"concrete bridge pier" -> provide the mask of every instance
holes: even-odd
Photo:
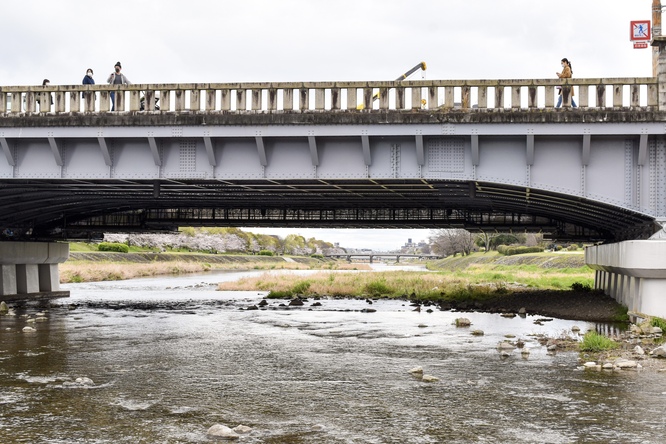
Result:
[[[58,264],[64,262],[69,257],[69,244],[63,243],[39,242],[0,242],[0,300],[7,301],[45,299],[59,297],[69,297],[69,291],[61,291],[60,288]]]
[[[626,306],[630,312],[644,315],[660,317],[666,319],[666,240],[654,239],[652,240],[637,240],[587,247],[585,251],[585,261],[595,272],[595,288],[600,289],[620,303]]]

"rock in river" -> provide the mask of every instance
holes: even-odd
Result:
[[[231,439],[239,439],[240,435],[234,431],[230,428],[221,424],[215,424],[209,428],[207,432],[207,436],[216,438]]]

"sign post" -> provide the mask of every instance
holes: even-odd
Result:
[[[649,47],[648,43],[651,39],[651,31],[650,20],[636,20],[634,21],[630,21],[630,39],[634,44],[634,49],[644,49]]]

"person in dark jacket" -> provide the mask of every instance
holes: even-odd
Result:
[[[93,72],[92,68],[88,68],[86,74],[83,79],[82,82],[83,85],[94,85],[95,83],[94,79],[93,78]],[[85,98],[85,93],[86,92],[82,93],[82,97]]]

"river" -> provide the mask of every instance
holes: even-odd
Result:
[[[17,316],[0,316],[0,443],[83,443],[209,443],[206,432],[214,424],[245,425],[254,429],[238,441],[247,443],[664,443],[663,405],[666,400],[666,374],[632,370],[613,372],[580,371],[577,352],[548,353],[533,335],[542,334],[557,337],[578,325],[583,332],[595,324],[555,319],[537,326],[531,316],[507,318],[491,314],[416,311],[403,301],[320,300],[322,306],[278,307],[286,301],[271,301],[265,310],[244,310],[262,300],[262,292],[215,292],[215,283],[257,272],[227,272],[199,275],[64,285],[72,297],[53,302],[46,312],[30,305],[17,311]],[[503,359],[495,346],[509,334],[526,341],[529,357],[515,351]],[[440,380],[427,384],[408,372],[417,365]],[[455,327],[454,319],[463,316],[472,320],[472,328]],[[484,336],[471,336],[471,329],[483,329]],[[35,332],[22,332],[24,326],[34,326]]]

